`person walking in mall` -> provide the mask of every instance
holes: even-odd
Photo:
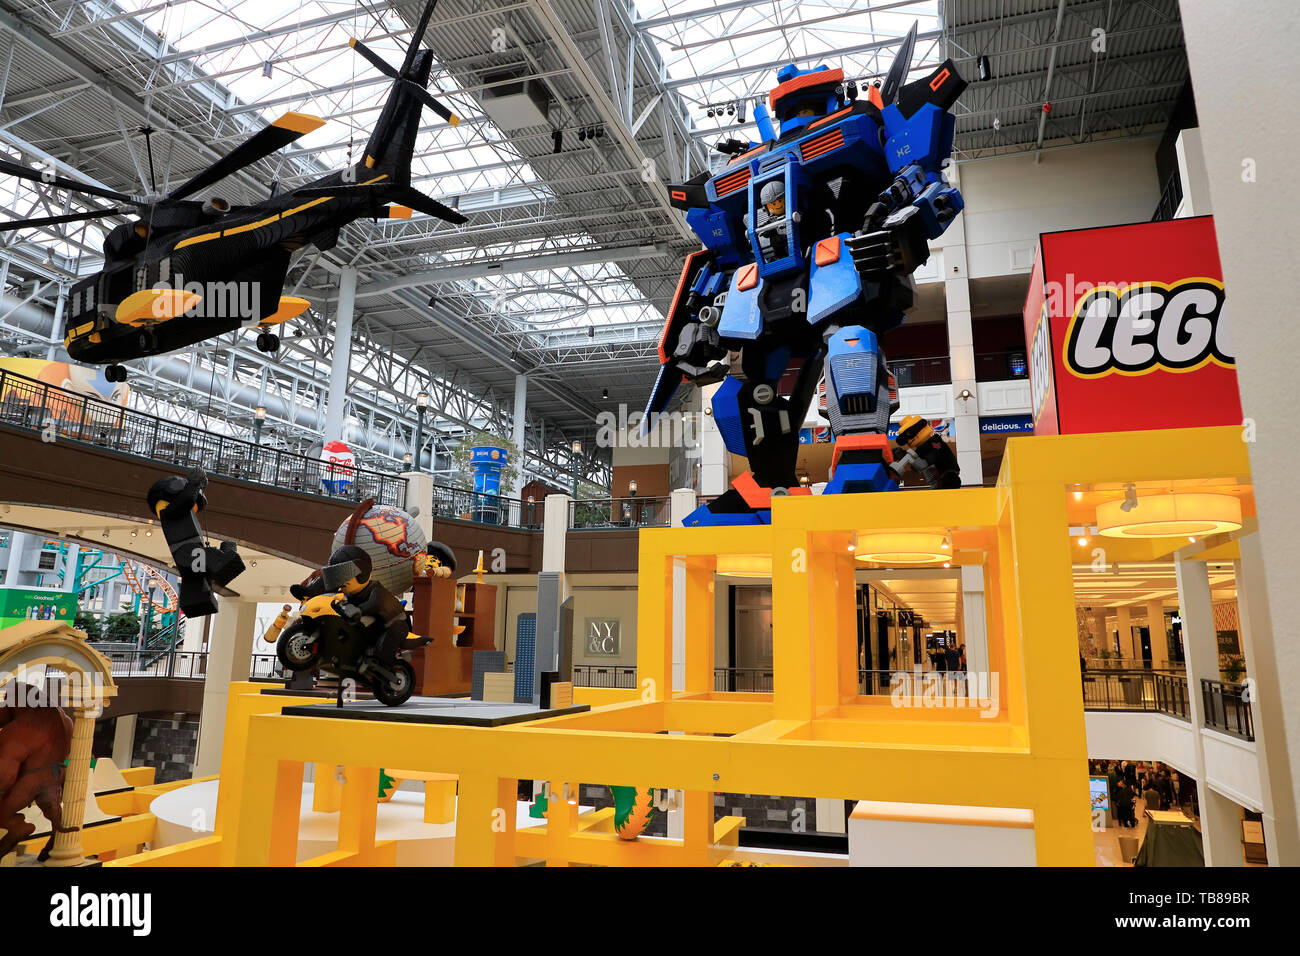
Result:
[[[1136,818],[1134,814],[1134,805],[1135,793],[1122,778],[1116,787],[1114,800],[1115,818],[1120,827],[1131,828],[1136,826]]]
[[[1153,810],[1163,810],[1161,796],[1155,785],[1155,780],[1149,776],[1145,788],[1142,794],[1145,806],[1144,809],[1148,811]]]

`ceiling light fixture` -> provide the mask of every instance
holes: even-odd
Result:
[[[1233,495],[1209,493],[1172,493],[1135,499],[1136,504],[1130,508],[1128,500],[1105,502],[1097,507],[1098,532],[1105,537],[1128,538],[1162,538],[1209,534],[1239,530],[1242,526],[1241,501]]]
[[[949,557],[942,546],[946,543],[946,535],[932,532],[876,532],[856,535],[857,560],[888,564],[928,564],[943,561]]]

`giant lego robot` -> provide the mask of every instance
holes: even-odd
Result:
[[[713,415],[729,452],[747,457],[751,470],[735,480],[731,490],[691,514],[686,525],[767,523],[772,494],[806,494],[795,474],[799,430],[825,370],[827,409],[835,444],[827,494],[893,490],[892,453],[886,433],[898,397],[879,339],[901,323],[913,300],[912,273],[928,259],[928,240],[939,237],[963,207],[961,195],[942,175],[953,143],[955,118],[947,112],[966,86],[950,59],[922,79],[905,84],[916,34],[913,26],[884,81],[859,99],[857,82],[845,83],[841,69],[783,67],[769,99],[779,130],[761,104],[754,112],[763,143],[729,143],[734,160],[714,176],[705,173],[668,191],[705,247],[686,260],[659,344],[661,366],[641,428],[648,429],[684,379],[702,385],[722,382],[712,401]]]

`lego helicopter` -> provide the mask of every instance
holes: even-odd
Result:
[[[281,294],[292,254],[309,245],[325,252],[337,245],[341,228],[360,218],[410,218],[413,210],[459,225],[466,217],[411,187],[411,163],[423,106],[455,126],[460,119],[426,91],[434,56],[419,46],[438,0],[428,0],[400,69],[395,69],[358,39],[349,41],[353,49],[394,82],[360,163],[312,182],[247,206],[236,206],[216,195],[201,201],[189,198],[325,124],[317,117],[289,112],[164,197],[141,199],[0,159],[0,172],[122,204],[111,209],[0,223],[0,232],[135,213],[139,218],[113,228],[104,238],[104,269],[70,287],[64,344],[72,360],[106,366],[108,381],[126,381],[123,361],[169,352],[242,328],[258,328],[257,348],[274,354],[280,341],[272,329],[307,310],[308,300]]]
[[[826,408],[834,441],[832,473],[824,494],[896,490],[889,467],[895,460],[886,432],[898,390],[879,340],[902,322],[915,297],[912,273],[929,258],[928,241],[939,237],[965,205],[943,173],[952,149],[956,118],[949,112],[966,85],[949,59],[922,78],[906,82],[917,32],[913,25],[881,86],[870,86],[864,99],[840,69],[782,67],[769,99],[779,129],[761,103],[754,111],[762,142],[725,141],[715,148],[733,157],[725,167],[667,187],[672,200],[705,247],[687,257],[659,342],[660,371],[647,402],[641,430],[647,431],[682,381],[720,385],[712,399],[712,414],[729,452],[747,458],[751,470],[733,480],[732,488],[686,517],[685,525],[755,524],[770,521],[771,496],[809,494],[795,474],[800,429],[825,370]],[[951,480],[947,461],[924,472],[931,483]],[[947,449],[932,450],[919,432],[912,438],[932,457]],[[905,461],[930,463],[920,452]]]

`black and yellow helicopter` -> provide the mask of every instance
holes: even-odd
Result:
[[[454,126],[460,119],[427,92],[433,54],[419,46],[438,0],[428,0],[400,70],[394,68],[363,43],[353,38],[350,46],[393,81],[391,91],[359,164],[248,206],[235,206],[216,195],[203,201],[187,199],[324,125],[320,118],[297,113],[286,114],[161,199],[143,200],[0,159],[0,172],[123,204],[109,210],[0,222],[0,232],[130,214],[140,218],[113,228],[105,237],[103,270],[70,287],[64,343],[72,360],[105,365],[109,381],[126,381],[123,361],[169,352],[243,327],[260,329],[256,346],[265,353],[279,350],[279,338],[271,329],[308,309],[308,300],[281,294],[292,254],[308,244],[326,252],[337,244],[341,227],[361,218],[409,218],[415,210],[459,225],[466,217],[411,187],[411,163],[424,105]]]

